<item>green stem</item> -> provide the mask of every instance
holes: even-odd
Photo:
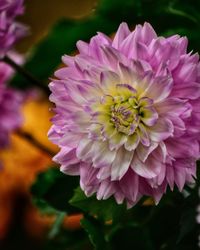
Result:
[[[25,69],[13,61],[10,57],[6,56],[3,59],[4,62],[8,64],[19,73],[25,78],[32,84],[37,87],[41,89],[49,96],[50,95],[50,91],[48,87],[46,86],[40,81],[36,78],[29,72]]]
[[[58,213],[55,221],[49,233],[48,238],[51,239],[55,238],[58,234],[62,225],[64,219],[66,215],[66,213],[65,212],[61,212],[59,213]]]
[[[169,6],[168,11],[168,12],[173,14],[176,15],[184,17],[192,21],[197,24],[198,24],[198,20],[193,16],[192,16],[189,14],[181,10],[173,8],[173,6]]]

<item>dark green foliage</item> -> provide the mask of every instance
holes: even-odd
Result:
[[[46,204],[49,204],[50,207],[59,211],[69,212],[73,212],[77,210],[73,208],[68,204],[68,201],[71,197],[75,188],[79,183],[79,178],[77,177],[72,177],[65,175],[59,171],[60,170],[56,167],[51,167],[45,172],[40,173],[38,176],[37,180],[32,187],[31,192],[33,196],[33,198],[35,202],[41,209],[42,210],[47,209]]]
[[[71,200],[68,202],[72,205],[79,208],[83,211],[91,215],[96,216],[101,220],[105,222],[109,220],[115,220],[116,219],[125,212],[125,207],[124,205],[120,205],[116,206],[116,201],[112,198],[105,200],[98,201],[95,196],[90,196],[92,197],[87,198],[81,189],[78,187],[75,191],[75,193]]]
[[[104,250],[108,249],[108,245],[105,240],[104,235],[103,229],[101,224],[95,219],[93,217],[85,216],[86,217],[81,220],[81,225],[88,235],[89,238],[92,244],[96,250],[100,250],[104,249]]]
[[[117,205],[113,198],[103,201],[99,201],[93,196],[87,198],[79,187],[74,190],[77,184],[77,178],[63,175],[57,168],[50,168],[47,172],[41,173],[32,188],[35,203],[43,213],[53,213],[58,217],[49,234],[49,240],[58,245],[63,243],[76,246],[77,242],[72,240],[74,236],[67,237],[72,234],[63,230],[61,226],[64,216],[69,213],[80,212],[82,211],[84,215],[81,224],[95,249],[121,249],[152,250],[156,249],[173,250],[193,250],[197,249],[198,226],[196,222],[196,208],[199,201],[198,194],[198,188],[187,188],[187,198],[177,191],[172,192],[170,191],[164,196],[158,206],[151,205],[149,206],[144,206],[142,201],[127,211],[125,205]],[[80,235],[81,239],[79,243],[85,245],[89,244],[86,235],[81,230]]]

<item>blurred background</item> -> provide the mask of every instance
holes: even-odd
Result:
[[[16,74],[10,84],[21,91],[30,90],[31,94],[22,107],[22,111],[24,119],[23,125],[20,131],[12,134],[9,148],[0,152],[0,157],[3,167],[0,172],[0,249],[5,250],[17,249],[22,250],[42,249],[49,250],[54,249],[58,250],[71,249],[93,249],[80,228],[80,220],[83,216],[78,211],[74,211],[68,216],[61,214],[56,217],[54,212],[41,213],[34,204],[30,191],[39,193],[48,186],[36,185],[32,187],[38,178],[42,179],[41,183],[48,183],[52,181],[51,176],[57,176],[61,184],[60,180],[66,183],[66,179],[59,175],[59,171],[51,159],[58,149],[47,140],[47,133],[50,127],[51,110],[52,106],[48,100],[48,96],[40,90],[36,89],[24,78],[20,74]],[[25,14],[18,19],[30,27],[29,35],[17,44],[16,50],[23,54],[26,59],[24,68],[43,82],[46,87],[55,69],[61,66],[61,55],[74,53],[76,41],[81,39],[86,41],[98,31],[102,31],[111,36],[122,21],[126,21],[133,30],[137,23],[148,21],[152,24],[159,35],[169,35],[177,33],[181,35],[187,35],[190,41],[189,45],[195,52],[200,50],[200,1],[196,0],[90,0],[25,0]],[[59,204],[57,199],[59,189],[50,188],[45,198],[49,198],[49,192],[54,197],[50,199],[53,204]],[[196,235],[192,234],[188,243],[184,242],[179,249],[190,250],[196,249],[191,245]],[[126,243],[126,236],[123,243],[116,241],[115,249],[121,249]],[[57,229],[61,222],[64,231],[58,238]],[[179,216],[177,211],[168,221],[172,221]],[[49,169],[49,173],[45,178],[41,173]],[[47,209],[40,199],[39,207]],[[153,249],[145,247],[141,248],[128,248],[131,249]],[[163,228],[163,234],[169,234]],[[168,249],[163,246],[157,249]],[[72,195],[67,193],[65,198]],[[60,183],[60,190],[64,189]],[[146,204],[151,205],[151,202]]]
[[[32,204],[29,190],[38,173],[45,170],[49,166],[53,164],[49,155],[23,137],[13,133],[11,137],[11,141],[9,149],[0,152],[0,158],[3,163],[4,168],[0,173],[0,249],[5,250],[17,249],[21,250],[30,249],[43,249],[43,243],[45,238],[56,217],[52,216],[41,215],[35,206]],[[77,0],[73,1],[65,0],[59,0],[55,1],[51,0],[25,0],[25,15],[21,16],[18,20],[26,24],[30,29],[30,34],[17,44],[16,50],[23,54],[29,53],[30,50],[46,36],[53,25],[62,18],[78,19],[85,18],[92,13],[96,5],[96,0]],[[41,93],[36,95],[25,103],[22,109],[24,120],[22,131],[29,133],[38,141],[48,149],[56,152],[57,148],[48,141],[47,137],[47,133],[50,127],[50,121],[51,113],[49,112],[50,104],[47,99]],[[79,216],[75,216],[66,221],[66,227],[73,229],[79,228]]]
[[[56,2],[51,0],[42,0],[44,1],[36,0],[32,1],[30,0],[26,0],[25,3],[26,9],[25,14],[18,19],[30,27],[30,34],[19,43],[18,44],[17,49],[22,52],[25,52],[42,39],[46,35],[47,35],[50,29],[56,22],[62,18],[77,19],[85,18],[93,13],[97,4],[97,0],[76,0],[72,1],[68,0],[57,0]]]

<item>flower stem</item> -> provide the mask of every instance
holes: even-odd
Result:
[[[38,141],[30,134],[26,132],[21,130],[17,130],[16,133],[16,134],[22,138],[24,138],[26,140],[35,147],[47,154],[51,156],[51,157],[55,156],[56,153],[52,151],[46,147]]]
[[[8,64],[14,69],[18,72],[32,84],[37,87],[41,89],[49,96],[50,95],[50,91],[48,87],[46,86],[40,81],[36,78],[29,72],[25,69],[13,61],[10,57],[6,56],[3,59],[4,62]]]

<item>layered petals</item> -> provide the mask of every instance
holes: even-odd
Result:
[[[195,161],[200,157],[200,134],[199,130],[200,124],[200,75],[199,58],[198,54],[187,53],[187,38],[176,35],[167,38],[158,36],[150,24],[139,25],[131,32],[126,23],[122,23],[114,36],[113,40],[101,33],[91,38],[89,43],[78,41],[77,46],[79,53],[75,56],[64,56],[63,61],[66,66],[58,70],[55,74],[58,79],[51,81],[50,86],[52,93],[50,98],[56,105],[52,128],[49,133],[50,139],[60,147],[62,151],[53,159],[61,164],[61,171],[67,174],[80,175],[80,186],[88,197],[96,192],[97,199],[107,199],[113,195],[118,205],[125,201],[128,208],[134,206],[143,195],[151,196],[158,203],[168,186],[173,190],[176,185],[181,192],[185,184],[194,182],[196,167]]]

